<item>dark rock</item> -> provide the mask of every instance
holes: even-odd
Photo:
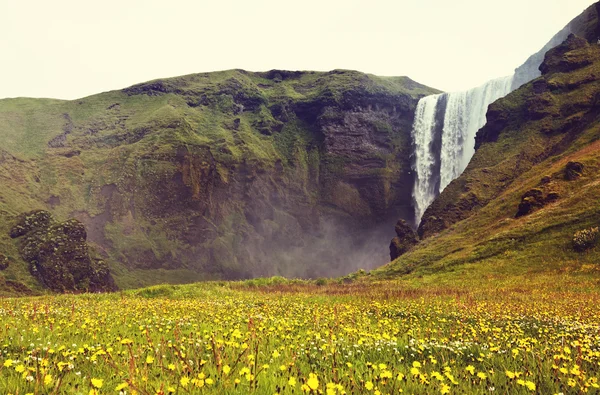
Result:
[[[557,192],[553,192],[555,191],[551,192],[550,192],[546,195],[545,200],[546,203],[550,203],[556,201],[560,198],[560,194]]]
[[[86,240],[87,236],[84,225],[77,220],[71,219],[58,224],[47,211],[38,210],[21,214],[10,232],[11,238],[18,238],[19,251],[23,259],[29,263],[30,272],[46,286],[54,291],[60,292],[87,291],[93,292],[114,290],[116,288],[108,267],[103,261],[90,257],[89,250]]]
[[[0,271],[8,268],[10,263],[8,257],[7,257],[3,254],[0,253]]]
[[[556,99],[552,94],[548,92],[544,92],[544,93],[533,95],[527,99],[526,104],[526,113],[527,119],[537,120],[545,117],[559,114],[559,110]]]
[[[49,212],[42,210],[36,210],[19,215],[15,224],[11,229],[9,234],[11,238],[16,238],[38,229],[44,229],[49,227],[53,221],[51,214]]]
[[[551,177],[549,176],[544,176],[540,181],[541,184],[547,184],[551,181]]]
[[[541,207],[545,204],[545,200],[543,196],[543,191],[539,189],[535,188],[526,192],[521,198],[521,202],[518,207],[518,211],[515,216],[516,218],[526,215],[530,213],[536,209]]]
[[[392,261],[405,253],[418,243],[417,235],[414,231],[408,224],[404,219],[400,219],[395,226],[395,231],[397,236],[392,239],[389,249],[390,249],[390,257]]]
[[[556,72],[568,72],[587,66],[593,62],[580,51],[576,55],[568,54],[572,51],[588,47],[591,45],[584,39],[571,33],[564,42],[547,52],[543,61],[539,68],[543,75]]]
[[[540,94],[544,93],[548,91],[548,84],[546,80],[542,79],[538,79],[532,83],[533,91],[536,94]]]
[[[582,176],[584,168],[584,165],[581,163],[571,161],[567,163],[565,170],[565,179],[569,181],[572,181]]]

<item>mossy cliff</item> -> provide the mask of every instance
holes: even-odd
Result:
[[[405,77],[378,77],[341,69],[327,73],[276,71],[257,73],[235,70],[158,80],[73,101],[41,99],[0,99],[0,233],[6,234],[20,213],[36,209],[48,210],[59,219],[75,218],[86,225],[88,240],[109,264],[118,286],[127,287],[167,281],[184,282],[207,278],[239,278],[260,275],[316,276],[349,272],[365,264],[351,255],[365,247],[365,235],[392,219],[411,216],[410,133],[417,99],[436,92]],[[0,235],[0,251],[13,262],[3,273],[6,280],[19,281],[35,290],[36,283],[25,276],[26,270],[14,242]],[[385,237],[381,237],[381,255],[385,262]]]
[[[109,272],[108,266],[100,259],[91,257],[86,240],[87,236],[83,224],[75,219],[71,219],[61,223],[57,223],[49,212],[41,210],[20,214],[10,232],[10,238],[18,239],[19,251],[23,260],[29,263],[29,272],[47,287],[58,292],[86,292],[109,291],[115,289],[114,282]]]
[[[464,173],[450,184],[427,210],[419,227],[419,233],[423,240],[413,249],[377,272],[382,275],[452,271],[465,273],[468,267],[478,266],[474,272],[491,276],[524,271],[599,271],[600,250],[594,248],[582,254],[573,248],[573,234],[583,229],[597,227],[600,222],[600,208],[598,204],[600,171],[600,44],[572,34],[562,43],[548,52],[540,68],[543,75],[489,106],[486,125],[477,133],[476,152]]]

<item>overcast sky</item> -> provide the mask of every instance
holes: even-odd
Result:
[[[0,0],[0,98],[21,96],[72,99],[127,86],[152,79],[201,72],[238,68],[254,71],[274,69],[309,70],[353,69],[380,75],[406,75],[419,82],[446,91],[469,89],[492,78],[510,74],[531,54],[539,50],[554,34],[591,4],[592,0],[391,0],[304,0],[300,1],[242,0],[161,0],[52,0]]]

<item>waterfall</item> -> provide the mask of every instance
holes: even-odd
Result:
[[[474,153],[476,132],[486,123],[486,114],[489,104],[506,95],[510,92],[513,78],[509,76],[492,80],[479,87],[463,92],[447,93],[447,98],[443,126],[442,138],[439,194],[453,180],[463,172]]]
[[[462,92],[446,93],[424,97],[418,102],[412,131],[413,147],[414,151],[413,170],[416,174],[413,195],[415,210],[415,222],[419,223],[426,209],[448,184],[463,172],[474,153],[475,137],[478,130],[485,124],[487,108],[494,101],[508,94],[511,90],[514,77],[510,76],[492,80],[478,87]],[[440,142],[436,143],[438,133]]]
[[[437,195],[435,189],[435,183],[433,183],[436,158],[433,153],[434,134],[436,123],[436,110],[438,99],[441,95],[433,95],[422,98],[417,105],[412,132],[414,159],[413,169],[416,173],[415,178],[415,183],[413,191],[413,197],[416,217],[419,221],[425,210]]]
[[[474,153],[475,137],[478,130],[485,124],[487,108],[491,103],[541,75],[538,69],[544,58],[545,53],[551,48],[561,43],[573,30],[574,20],[551,39],[541,50],[529,57],[525,63],[516,69],[513,75],[492,80],[478,87],[463,92],[445,93],[424,97],[418,102],[411,135],[413,140],[413,170],[415,177],[413,192],[413,200],[415,212],[415,225],[419,224],[426,209],[447,186],[464,171]]]

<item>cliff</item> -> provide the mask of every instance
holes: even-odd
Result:
[[[208,278],[239,278],[275,274],[309,277],[343,274],[364,266],[386,262],[386,237],[375,237],[398,218],[411,216],[410,134],[415,106],[420,97],[437,92],[405,77],[378,77],[341,69],[326,73],[274,71],[259,73],[233,70],[157,80],[73,101],[24,98],[0,100],[0,225],[0,250],[11,262],[3,277],[32,289],[38,289],[8,232],[19,214],[36,209],[48,210],[60,220],[74,218],[86,225],[88,241],[108,264],[117,284],[122,288],[161,282],[185,282]]]
[[[490,105],[487,115],[487,124],[477,133],[475,154],[464,173],[450,184],[426,211],[418,232],[424,238],[418,246],[377,272],[386,276],[400,274],[463,271],[467,268],[478,275],[496,276],[508,273],[535,271],[598,271],[598,248],[586,249],[593,244],[591,239],[583,253],[577,237],[589,233],[600,223],[600,209],[597,204],[600,174],[600,152],[598,144],[600,137],[600,45],[572,34],[564,42],[547,52],[540,68],[540,77]]]

